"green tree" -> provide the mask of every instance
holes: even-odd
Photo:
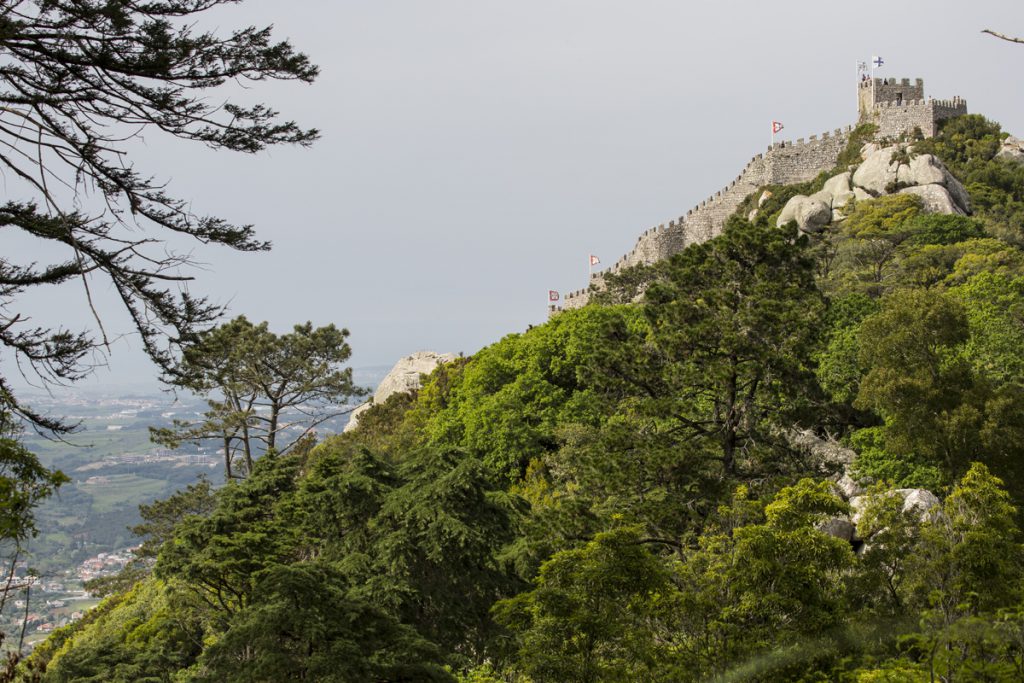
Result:
[[[947,296],[931,291],[910,290],[895,293],[884,300],[882,310],[862,324],[860,335],[860,363],[868,370],[861,382],[856,405],[876,411],[885,420],[887,445],[907,455],[919,452],[952,470],[967,446],[959,434],[950,431],[958,424],[954,415],[963,404],[964,393],[972,384],[969,370],[955,352],[969,337],[965,314],[961,306]]]
[[[678,552],[740,479],[771,477],[784,467],[799,469],[801,464],[790,456],[780,431],[807,416],[805,409],[818,400],[811,356],[821,327],[824,302],[813,281],[813,265],[806,250],[807,240],[792,226],[783,229],[758,227],[743,221],[733,221],[720,237],[690,247],[658,266],[659,276],[648,286],[639,314],[624,307],[609,307],[602,316],[592,316],[600,342],[580,370],[586,387],[600,407],[596,423],[565,424],[559,433],[561,448],[545,460],[554,485],[585,505],[586,511],[606,524],[617,515],[628,524],[640,524],[666,548]],[[579,503],[565,502],[560,509],[576,512],[576,520],[559,520],[563,529],[583,529],[586,536],[600,529],[578,513]]]
[[[421,634],[462,660],[482,661],[495,631],[488,609],[496,600],[514,593],[519,584],[510,570],[499,562],[499,553],[512,538],[514,517],[521,511],[516,499],[493,486],[486,470],[478,460],[457,451],[439,451],[429,447],[407,456],[397,468],[402,484],[387,495],[369,526],[375,536],[366,573],[355,578],[364,584],[358,594],[393,611],[402,622],[414,626]]]
[[[0,257],[0,348],[45,382],[74,381],[89,373],[92,364],[83,361],[90,351],[106,349],[107,339],[97,311],[96,331],[75,332],[39,323],[23,301],[25,293],[43,285],[81,285],[90,306],[96,286],[110,286],[127,311],[149,356],[162,368],[170,368],[176,348],[216,317],[221,309],[187,293],[189,255],[172,251],[163,238],[174,233],[244,251],[268,249],[268,243],[257,240],[250,226],[233,225],[219,217],[196,215],[187,201],[169,195],[164,182],[136,169],[127,152],[129,141],[155,131],[211,147],[253,153],[275,144],[310,144],[318,133],[278,119],[276,111],[264,104],[242,105],[226,97],[220,86],[237,81],[288,80],[313,81],[318,69],[286,42],[272,42],[270,28],[250,27],[232,31],[203,31],[199,26],[206,13],[235,0],[177,0],[141,3],[126,0],[67,2],[43,0],[4,0],[0,6],[0,47],[5,63],[0,72],[0,136],[9,152],[0,156],[0,166],[20,183],[10,189],[15,198],[0,207],[0,225],[17,231],[50,248],[54,260],[42,263],[8,251]],[[66,432],[72,425],[37,413],[16,398],[9,383],[0,376],[0,406],[42,428]],[[99,200],[83,207],[82,197],[93,192]]]
[[[911,593],[920,605],[926,606],[918,640],[920,653],[932,673],[946,680],[1013,680],[1022,670],[1021,621],[1006,609],[1020,605],[1024,575],[1024,546],[1015,520],[1016,511],[1001,480],[991,474],[983,464],[974,463],[943,503],[942,512],[922,525],[921,543],[911,561]]]
[[[834,290],[862,292],[877,298],[890,288],[898,271],[897,265],[903,243],[909,239],[914,231],[913,225],[921,211],[921,199],[913,195],[895,194],[871,200],[855,202],[848,208],[849,215],[841,224],[841,229],[832,238],[836,243],[835,265],[830,275]]]
[[[257,461],[254,471],[246,480],[228,485],[218,493],[216,508],[206,517],[187,516],[175,526],[173,538],[161,547],[154,571],[156,577],[169,583],[173,589],[195,596],[205,607],[214,628],[221,629],[232,616],[250,604],[261,573],[271,567],[294,559],[298,529],[290,527],[280,508],[287,505],[297,485],[297,473],[304,460],[295,455],[280,456],[271,454]]]
[[[327,566],[313,563],[299,563],[287,566],[276,566],[261,575],[253,603],[234,617],[226,633],[203,652],[191,680],[215,683],[248,683],[254,681],[312,680],[327,683],[362,683],[366,681],[413,681],[454,683],[454,678],[441,667],[439,650],[409,626],[401,625],[390,615],[367,602],[347,596],[345,579]]]
[[[648,410],[671,417],[678,435],[710,445],[726,476],[734,476],[745,467],[755,467],[756,445],[768,440],[766,426],[804,398],[813,378],[809,371],[810,354],[824,305],[813,279],[813,266],[805,251],[806,241],[794,228],[767,230],[743,223],[732,226],[719,237],[681,252],[665,264],[664,276],[648,287],[643,308],[650,328],[645,364],[658,367],[659,378],[630,373],[634,368],[621,367],[620,377],[642,395],[649,394]]]
[[[197,424],[177,422],[174,428],[152,430],[154,440],[173,446],[188,440],[214,439],[221,443],[225,454],[225,472],[228,479],[237,475],[233,466],[236,457],[240,457],[246,474],[252,472],[254,460],[263,452],[286,453],[319,425],[350,410],[346,403],[349,398],[366,393],[353,384],[351,369],[340,367],[350,358],[351,350],[347,342],[348,331],[332,325],[315,328],[308,322],[294,327],[292,332],[281,335],[270,332],[266,321],[255,326],[242,315],[233,320],[204,332],[185,350],[180,362],[169,371],[169,383],[207,397],[210,408],[205,420]],[[292,436],[283,435],[286,428],[302,428]]]
[[[857,524],[857,535],[866,540],[859,554],[856,568],[848,577],[848,590],[861,615],[869,614],[871,619],[884,622],[909,620],[916,623],[917,613],[910,608],[914,606],[908,586],[914,583],[914,556],[921,543],[922,512],[917,508],[904,509],[904,497],[893,492],[884,482],[873,486],[861,501]]]
[[[110,598],[96,608],[79,624],[71,624],[53,637],[64,645],[55,650],[44,647],[30,657],[23,669],[25,676],[22,680],[69,683],[109,681],[113,683],[135,683],[141,681],[170,681],[177,671],[192,664],[201,650],[202,627],[196,620],[169,601],[160,582],[150,579],[141,582],[124,594]],[[41,671],[41,679],[32,677],[31,672]]]
[[[965,352],[976,371],[1002,384],[1009,383],[1024,384],[1024,277],[984,270],[951,291],[953,296],[963,304],[970,331],[970,338],[966,345]]]
[[[877,311],[878,301],[862,293],[855,293],[833,296],[829,301],[825,322],[827,331],[824,346],[816,354],[817,365],[816,374],[821,386],[836,401],[848,404],[852,402],[857,393],[860,380],[864,372],[859,363],[859,326],[864,319]]]
[[[616,308],[588,307],[582,310],[565,312],[544,325],[520,334],[512,334],[479,352],[463,366],[445,391],[444,406],[427,421],[425,428],[432,442],[440,447],[462,448],[485,463],[498,476],[512,482],[521,478],[530,463],[557,449],[556,425],[571,422],[594,423],[601,411],[587,388],[586,368],[600,351],[602,322],[607,318],[627,314]],[[451,376],[441,372],[423,391],[433,392]]]
[[[720,676],[727,680],[789,680],[794,670],[801,670],[810,661],[834,657],[835,631],[843,621],[846,606],[842,577],[854,561],[849,543],[820,529],[823,523],[848,511],[848,506],[833,493],[830,483],[804,479],[792,486],[781,489],[760,515],[758,502],[748,500],[748,489],[739,487],[730,506],[724,506],[677,570],[679,585],[686,588],[673,610],[677,626],[673,644],[690,681]]]
[[[860,364],[868,370],[861,381],[855,405],[872,410],[883,419],[882,448],[897,457],[939,466],[950,482],[965,471],[971,459],[983,459],[999,473],[1017,480],[1021,473],[1019,444],[1024,433],[1024,417],[1019,410],[1021,391],[1017,384],[997,384],[973,370],[964,353],[970,334],[967,315],[962,305],[950,296],[933,290],[910,290],[893,293],[883,301],[881,311],[862,323],[860,337]]]
[[[376,537],[371,523],[380,512],[385,501],[402,482],[391,464],[365,447],[342,436],[327,442],[319,449],[300,485],[298,511],[303,540],[309,547],[309,555],[315,554],[342,567],[350,567],[353,573],[363,570],[372,562]]]
[[[670,573],[660,560],[645,547],[641,528],[621,527],[597,535],[593,540],[577,549],[560,551],[543,564],[531,590],[494,605],[495,617],[514,634],[516,662],[531,679],[538,682],[595,683],[599,681],[677,681],[670,666],[669,648],[659,638],[657,623],[669,617],[673,588]]]

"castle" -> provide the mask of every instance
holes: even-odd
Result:
[[[876,123],[879,128],[877,136],[895,138],[919,129],[926,138],[936,135],[939,121],[967,113],[966,101],[958,97],[948,100],[925,99],[923,79],[916,79],[913,85],[909,79],[883,79],[875,78],[862,81],[858,91],[859,123]]]
[[[769,147],[766,153],[756,155],[731,183],[677,219],[647,230],[640,235],[633,249],[604,271],[592,274],[590,285],[601,290],[605,285],[604,276],[636,265],[649,264],[668,258],[690,245],[708,240],[720,233],[726,220],[747,196],[766,185],[806,182],[835,167],[840,153],[846,148],[853,126],[795,141],[783,142]],[[872,123],[878,126],[877,138],[893,138],[915,134],[918,129],[926,138],[935,135],[939,121],[968,113],[966,101],[958,97],[948,100],[925,99],[923,80],[871,78],[862,80],[858,86],[859,123]],[[590,287],[566,293],[561,306],[549,305],[549,313],[581,307],[589,301]]]

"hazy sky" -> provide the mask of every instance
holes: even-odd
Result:
[[[609,265],[630,248],[641,230],[677,217],[728,183],[769,141],[770,120],[784,122],[783,139],[805,137],[852,123],[856,114],[855,63],[877,53],[887,62],[876,76],[923,78],[929,96],[967,98],[969,110],[999,121],[1012,133],[1024,134],[1024,49],[979,33],[984,27],[1024,36],[1024,3],[1016,1],[889,0],[885,2],[722,2],[562,0],[495,2],[486,0],[249,0],[211,15],[213,26],[270,23],[323,68],[315,85],[257,84],[245,96],[263,100],[324,135],[312,149],[276,149],[254,156],[209,151],[149,134],[135,158],[140,167],[170,181],[170,192],[191,199],[194,210],[257,226],[260,236],[275,243],[269,254],[237,254],[221,248],[196,248],[195,257],[207,264],[193,288],[281,331],[304,320],[349,327],[356,365],[390,364],[403,355],[419,349],[472,353],[488,343],[546,319],[547,290],[567,291],[584,286],[591,252]],[[148,377],[150,369],[122,342],[98,381],[117,382]],[[70,291],[46,301],[47,310],[73,325],[84,324],[83,303]]]

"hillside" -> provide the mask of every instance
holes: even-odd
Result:
[[[609,276],[589,304],[437,368],[417,392],[397,394],[363,413],[356,429],[284,456],[262,458],[251,475],[216,492],[188,490],[163,509],[155,564],[77,623],[56,632],[20,667],[22,681],[463,681],[467,682],[1020,680],[1024,675],[1024,551],[1020,533],[1024,500],[1024,164],[1004,150],[1004,132],[977,114],[947,119],[933,138],[864,146],[877,133],[869,124],[852,131],[833,168],[804,183],[757,186],[726,221],[721,234],[657,262],[632,264]],[[814,198],[884,145],[896,170],[930,154],[964,187],[972,214],[942,213],[899,183],[830,206],[829,218],[807,231],[779,218],[794,197]]]

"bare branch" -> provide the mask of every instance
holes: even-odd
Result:
[[[1020,44],[1024,44],[1024,39],[1020,38],[1013,37],[1000,33],[987,29],[985,29],[980,32],[985,33],[1006,41]]]

